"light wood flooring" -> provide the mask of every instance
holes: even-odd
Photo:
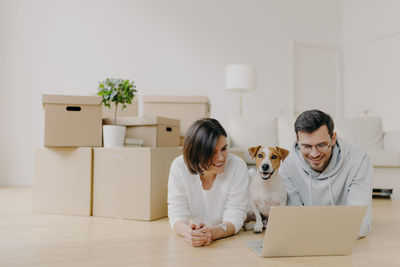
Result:
[[[167,218],[150,222],[104,218],[37,214],[33,213],[33,190],[29,187],[0,187],[0,266],[186,266],[321,266],[325,267],[332,266],[400,266],[400,201],[373,199],[373,229],[368,237],[357,241],[353,254],[348,256],[300,257],[278,258],[259,258],[245,245],[245,241],[262,239],[262,235],[256,235],[251,232],[241,232],[235,236],[216,241],[210,247],[193,248],[185,244],[181,238],[171,232]]]

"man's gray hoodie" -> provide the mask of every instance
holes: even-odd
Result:
[[[280,169],[280,173],[286,183],[288,195],[287,204],[292,206],[303,205],[364,205],[368,206],[366,214],[359,232],[359,237],[365,236],[370,230],[371,226],[372,182],[373,170],[368,155],[362,149],[357,148],[340,138],[337,138],[336,144],[333,149],[332,155],[329,163],[325,170],[321,173],[314,171],[303,157],[298,147],[297,143],[294,143],[289,155],[284,161]]]

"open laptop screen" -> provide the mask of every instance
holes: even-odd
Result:
[[[352,252],[357,236],[359,230],[367,208],[366,206],[273,206],[271,210],[268,223],[263,242],[260,256],[268,257],[287,256],[335,255],[346,255]],[[254,250],[257,246],[255,244],[249,245]]]

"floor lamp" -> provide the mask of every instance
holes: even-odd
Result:
[[[253,67],[247,65],[239,64],[233,64],[226,67],[226,76],[225,85],[228,90],[238,91],[240,94],[240,104],[239,115],[242,115],[242,104],[243,92],[253,90],[255,89],[255,72]]]

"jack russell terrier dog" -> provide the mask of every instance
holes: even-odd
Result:
[[[251,178],[249,189],[249,204],[247,218],[244,227],[247,230],[253,230],[254,233],[261,233],[267,222],[271,206],[279,206],[286,205],[287,195],[286,186],[282,178],[278,173],[281,162],[286,158],[290,151],[279,147],[267,148],[260,146],[248,148],[248,152],[255,161],[257,169],[255,174],[252,175],[250,171],[249,171]],[[256,221],[255,224],[250,221]]]

